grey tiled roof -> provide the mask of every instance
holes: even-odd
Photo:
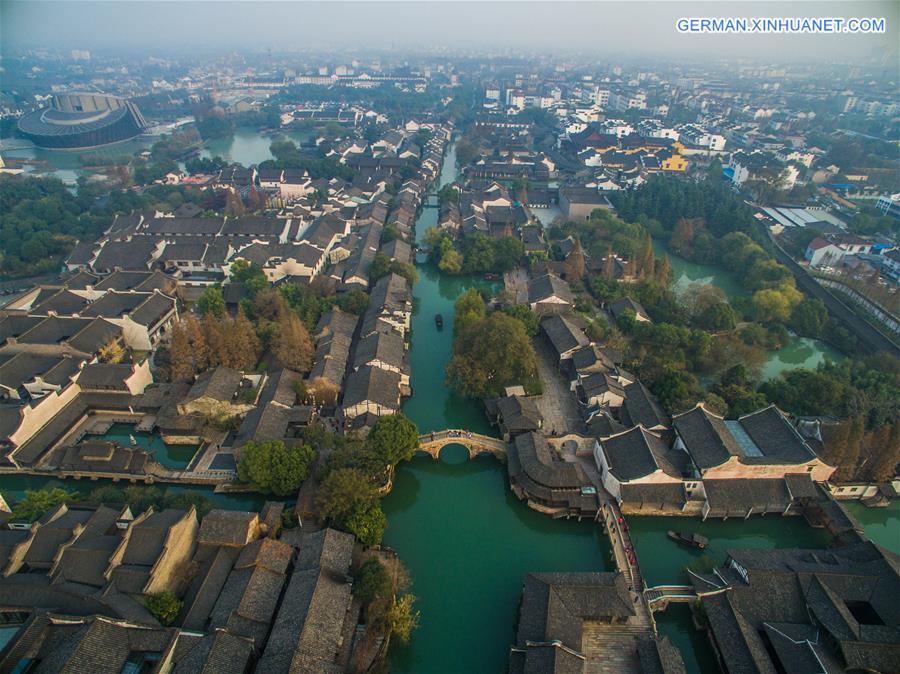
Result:
[[[672,464],[668,457],[669,448],[662,438],[639,425],[626,431],[610,437],[601,439],[600,443],[611,473],[621,482],[626,482],[647,476],[659,469],[668,475],[680,479],[681,474]]]
[[[295,567],[268,641],[258,664],[258,671],[287,672],[294,674],[336,674],[344,670],[334,663],[341,644],[341,637],[344,620],[352,599],[348,575],[355,538],[351,535],[330,529],[302,535]]]

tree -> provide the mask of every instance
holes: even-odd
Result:
[[[858,469],[861,456],[862,444],[865,433],[865,422],[863,417],[857,415],[853,417],[845,423],[849,423],[849,431],[846,446],[843,450],[840,464],[837,468],[838,481],[848,481],[854,478]]]
[[[576,239],[573,247],[566,259],[563,266],[566,279],[570,281],[575,280],[579,280],[583,278],[585,271],[585,256],[580,241]]]
[[[661,261],[656,270],[656,281],[664,288],[668,287],[671,273],[671,265],[667,254],[664,254]]]
[[[818,337],[822,335],[829,318],[827,310],[823,302],[817,298],[806,298],[794,307],[790,317],[790,327],[798,334],[811,337]]]
[[[524,255],[524,244],[519,238],[511,236],[504,236],[497,239],[493,240],[494,271],[501,272],[506,272],[518,267]]]
[[[226,198],[225,215],[231,217],[237,217],[245,214],[245,209],[240,197],[236,191],[229,189],[227,191]]]
[[[121,344],[117,339],[112,339],[100,348],[98,353],[100,361],[104,363],[121,363],[125,356],[125,350]]]
[[[453,353],[446,370],[447,382],[461,395],[473,398],[492,398],[501,396],[505,387],[516,384],[538,387],[536,355],[522,322],[501,312],[494,312],[484,319],[476,321],[459,332],[455,339]]]
[[[703,328],[714,331],[722,331],[733,330],[737,322],[737,317],[732,307],[726,302],[720,302],[706,308],[698,318],[698,324]]]
[[[390,273],[391,262],[391,258],[382,252],[377,252],[369,267],[368,272],[371,281],[374,282]]]
[[[327,407],[332,407],[336,404],[340,390],[338,386],[332,382],[322,377],[316,377],[305,384],[305,400],[311,404]]]
[[[384,566],[376,556],[368,558],[361,566],[354,579],[352,590],[353,595],[360,599],[363,603],[368,604],[378,599],[383,599],[389,597],[392,591],[392,586],[390,578]]]
[[[315,457],[315,451],[308,445],[304,444],[288,448],[282,441],[251,441],[240,447],[240,459],[238,465],[238,476],[241,481],[252,485],[257,491],[278,496],[287,496],[296,492],[307,475],[311,464]]]
[[[239,307],[235,319],[228,323],[224,335],[224,355],[223,364],[234,369],[245,371],[249,371],[254,369],[259,359],[261,345],[254,329],[241,307]]]
[[[669,243],[670,248],[677,254],[688,259],[692,258],[693,248],[693,243],[695,234],[693,221],[686,218],[680,218],[676,223],[671,236]]]
[[[417,426],[402,413],[382,416],[375,422],[367,437],[367,443],[371,451],[380,457],[386,465],[393,466],[402,460],[408,460],[412,458],[419,446],[419,432]]]
[[[793,306],[800,301],[801,296],[796,289],[772,289],[757,290],[752,297],[752,302],[757,319],[764,323],[786,323],[790,317]]]
[[[40,490],[26,490],[24,498],[14,504],[11,510],[10,520],[23,520],[32,522],[40,518],[44,513],[61,504],[78,498],[78,493],[59,488],[46,487]]]
[[[878,429],[871,444],[875,453],[868,466],[868,471],[870,479],[876,482],[885,482],[897,475],[897,470],[900,463],[900,423],[895,423],[890,426],[884,426]]]
[[[360,290],[353,290],[341,296],[338,301],[338,305],[342,311],[358,315],[362,315],[368,307],[369,303],[369,298],[368,294]]]
[[[391,629],[391,634],[395,637],[402,643],[408,643],[411,637],[412,633],[418,626],[420,618],[420,612],[414,609],[416,597],[408,592],[399,597],[392,606],[388,614],[388,619]]]
[[[205,371],[209,366],[209,350],[208,343],[203,331],[201,324],[193,314],[189,314],[184,321],[184,325],[187,336],[193,364],[194,373]]]
[[[315,350],[309,333],[297,314],[282,301],[282,306],[279,312],[277,330],[272,347],[272,353],[280,366],[289,368],[305,373],[311,369]]]
[[[642,240],[637,259],[638,271],[642,278],[652,278],[654,275],[655,259],[652,246],[652,238],[648,232]]]
[[[169,346],[170,375],[172,382],[191,382],[195,373],[194,363],[186,327],[182,321],[174,324],[171,332]]]
[[[348,520],[358,511],[366,508],[377,501],[378,493],[367,475],[359,469],[350,467],[331,470],[321,482],[316,497],[316,503],[322,518],[334,524],[340,528],[346,528]]]
[[[347,519],[345,525],[346,529],[353,534],[365,545],[379,545],[387,527],[387,519],[377,500],[356,509]]]
[[[175,623],[183,604],[171,591],[161,591],[163,592],[154,593],[147,595],[144,600],[144,604],[148,611],[164,626],[169,626]]]
[[[217,286],[208,286],[201,294],[197,301],[197,309],[201,316],[211,313],[216,317],[220,318],[224,315],[226,307],[223,294],[221,288]]]
[[[503,308],[504,313],[513,317],[522,322],[527,334],[532,337],[536,336],[538,332],[540,323],[539,316],[527,305],[523,304],[521,305],[511,305]]]
[[[461,273],[463,266],[463,256],[451,246],[448,249],[441,252],[440,261],[437,266],[440,270],[449,274],[456,274]]]
[[[471,288],[457,298],[455,305],[455,310],[454,329],[456,333],[475,322],[482,319],[486,316],[486,305],[484,299],[479,291],[475,288]]]

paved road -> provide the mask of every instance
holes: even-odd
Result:
[[[543,385],[543,395],[536,400],[537,405],[543,416],[544,422],[544,431],[549,434],[563,434],[580,430],[582,423],[577,401],[573,392],[568,389],[568,384],[559,371],[554,361],[555,357],[542,339],[538,338],[534,340],[538,363],[538,373]]]

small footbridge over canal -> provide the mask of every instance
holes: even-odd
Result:
[[[468,450],[469,458],[474,458],[481,454],[490,454],[502,459],[506,457],[507,443],[501,439],[475,433],[462,429],[448,429],[425,434],[419,437],[419,450],[429,455],[435,459],[439,459],[440,452],[443,447],[453,444],[462,445]]]

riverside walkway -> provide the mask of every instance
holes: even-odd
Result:
[[[428,454],[434,459],[438,459],[442,448],[447,445],[456,444],[465,446],[469,453],[469,458],[473,458],[481,454],[491,454],[499,458],[505,458],[507,449],[507,443],[501,439],[475,433],[462,429],[448,429],[425,434],[419,437],[419,450]]]

